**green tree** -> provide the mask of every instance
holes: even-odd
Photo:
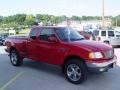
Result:
[[[12,17],[14,17],[14,21],[20,25],[24,25],[25,20],[26,18],[26,14],[17,14]]]
[[[4,18],[1,16],[0,17],[0,22],[1,24]]]
[[[113,18],[113,26],[117,26],[115,25],[120,26],[120,15],[119,15]]]
[[[71,19],[74,20],[80,21],[81,19],[81,17],[76,16],[72,16]]]
[[[34,25],[35,21],[35,17],[32,15],[27,15],[25,19],[25,25],[32,26],[30,25]]]
[[[87,16],[82,16],[82,20],[88,20]]]

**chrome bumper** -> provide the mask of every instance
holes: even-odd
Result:
[[[116,60],[111,60],[113,61],[110,61],[102,63],[91,63],[87,62],[87,66],[90,67],[105,67],[113,63],[116,63]]]
[[[115,55],[114,59],[106,62],[100,63],[94,63],[88,62],[86,63],[87,65],[88,70],[93,71],[97,71],[101,72],[106,71],[111,68],[115,67],[116,63],[116,59],[117,59]]]

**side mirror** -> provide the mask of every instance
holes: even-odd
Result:
[[[47,39],[51,42],[57,43],[58,41],[56,37],[55,37],[52,36]]]
[[[31,39],[35,40],[36,38],[36,36],[30,36]]]

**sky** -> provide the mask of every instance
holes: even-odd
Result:
[[[0,3],[0,16],[7,16],[16,14],[20,13],[31,14],[35,15],[36,14],[48,14],[58,16],[63,15],[67,15],[65,16],[71,17],[72,15],[81,16],[85,15],[88,16],[101,16],[101,12],[102,12],[101,8],[101,4],[102,0],[1,0]],[[120,0],[105,0],[105,13],[106,17],[108,15],[116,16],[120,14]]]

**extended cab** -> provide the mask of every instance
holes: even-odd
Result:
[[[115,62],[116,64],[116,59],[114,55],[114,51],[112,47],[108,45],[103,43],[99,43],[94,41],[85,40],[78,32],[71,28],[67,27],[44,27],[36,26],[32,28],[30,33],[28,37],[22,36],[8,37],[5,42],[6,46],[6,49],[5,49],[9,54],[11,63],[15,66],[20,66],[22,63],[24,58],[27,58],[47,63],[61,66],[64,73],[68,81],[69,81],[72,83],[77,84],[81,83],[86,80],[87,76],[87,72],[90,71],[104,72],[114,67]]]

